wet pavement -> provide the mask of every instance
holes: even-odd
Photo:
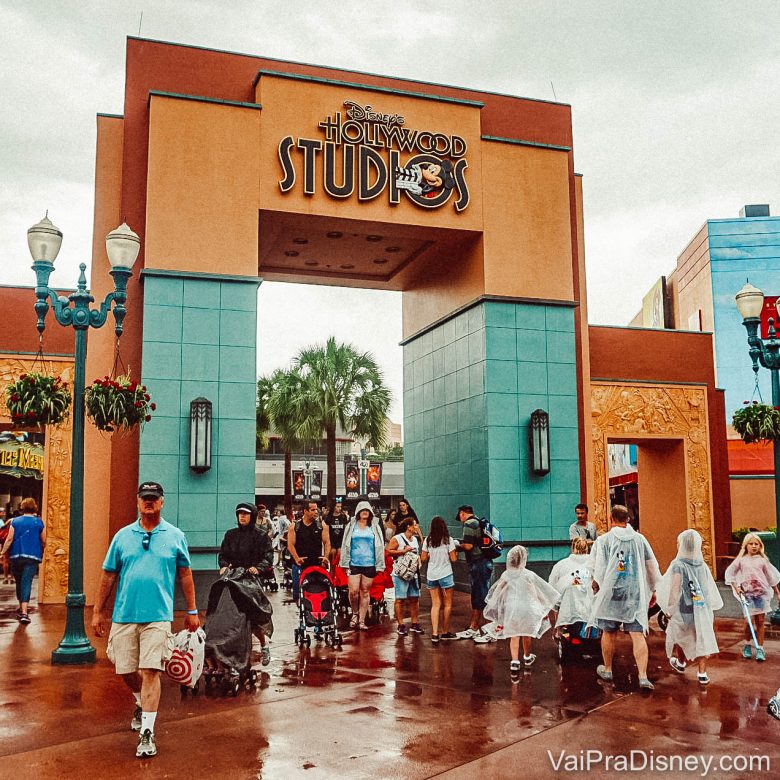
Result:
[[[105,639],[94,639],[99,662],[89,667],[52,667],[49,658],[64,629],[64,607],[46,606],[32,612],[33,624],[23,628],[14,618],[13,587],[0,585],[0,653],[4,663],[0,683],[0,778],[278,778],[468,778],[563,777],[584,771],[555,772],[551,762],[564,750],[579,758],[588,750],[617,755],[645,749],[646,757],[635,756],[635,765],[667,755],[704,755],[715,759],[765,755],[773,761],[770,771],[711,771],[710,777],[778,776],[780,769],[780,723],[766,715],[766,702],[780,684],[780,638],[767,639],[767,663],[746,662],[739,656],[741,623],[731,619],[717,621],[721,656],[710,665],[711,686],[701,689],[690,670],[683,678],[667,667],[662,635],[652,622],[650,675],[657,687],[652,694],[638,694],[628,638],[620,642],[614,687],[597,681],[594,672],[597,658],[559,664],[549,635],[536,643],[537,663],[514,684],[508,674],[509,652],[506,641],[482,646],[462,640],[431,646],[425,597],[421,613],[426,635],[398,638],[389,618],[366,633],[347,633],[342,651],[318,645],[300,649],[292,642],[296,614],[285,593],[270,594],[275,609],[276,629],[272,663],[263,670],[257,689],[226,698],[212,693],[182,697],[179,687],[165,680],[157,728],[158,757],[141,761],[135,758],[136,735],[128,729],[134,702],[105,657]],[[465,628],[469,606],[466,594],[454,594],[453,629]],[[596,762],[586,773],[593,777],[615,777]],[[635,770],[631,777],[664,776]]]

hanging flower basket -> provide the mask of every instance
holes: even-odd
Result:
[[[749,402],[745,400],[743,408],[737,410],[733,416],[732,425],[745,443],[751,443],[780,440],[780,408],[755,401]]]
[[[38,373],[28,373],[21,376],[6,388],[6,404],[14,424],[22,426],[49,425],[57,425],[66,418],[72,399],[71,393],[67,386],[59,377]]]
[[[107,376],[102,379],[95,380],[85,391],[85,412],[88,417],[99,430],[110,432],[117,430],[129,431],[151,420],[151,414],[156,408],[146,387],[133,380],[124,374],[113,379]]]

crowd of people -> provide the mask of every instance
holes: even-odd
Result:
[[[241,606],[260,648],[262,666],[271,661],[272,607],[263,592],[267,573],[291,556],[292,601],[299,602],[301,574],[311,565],[344,573],[350,610],[349,630],[368,631],[371,586],[380,574],[393,589],[397,636],[426,633],[420,621],[420,594],[423,581],[430,595],[430,643],[468,639],[479,645],[508,640],[510,658],[509,673],[513,682],[535,662],[534,643],[550,631],[557,642],[574,635],[600,643],[602,659],[595,674],[607,684],[613,680],[613,660],[619,636],[629,634],[640,688],[649,691],[647,634],[649,615],[655,604],[668,620],[665,649],[670,667],[680,675],[694,665],[700,685],[709,684],[708,662],[718,651],[713,616],[724,604],[702,553],[702,537],[693,529],[684,530],[677,539],[677,554],[663,575],[649,541],[630,524],[627,508],[617,505],[611,509],[610,528],[599,536],[584,504],[577,505],[570,531],[571,555],[556,563],[546,581],[528,567],[528,549],[518,544],[507,551],[504,573],[493,583],[493,559],[487,552],[484,523],[469,505],[460,506],[456,515],[463,532],[455,538],[443,516],[432,517],[424,534],[418,517],[406,499],[382,520],[369,502],[361,499],[350,516],[341,502],[321,512],[318,502],[309,500],[293,518],[248,502],[236,505],[236,526],[225,533],[219,552],[219,578],[255,582]],[[150,757],[157,753],[154,731],[161,690],[161,675],[173,648],[173,587],[178,578],[186,604],[185,629],[194,633],[201,625],[185,533],[163,519],[164,490],[158,482],[144,482],[137,488],[138,519],[115,534],[106,555],[92,619],[94,633],[102,637],[110,624],[107,654],[132,694],[135,708],[130,726],[139,732],[138,757]],[[747,616],[743,658],[765,661],[764,621],[774,594],[780,599],[780,574],[766,557],[760,536],[748,534],[724,578]],[[31,585],[43,554],[47,536],[33,498],[21,501],[21,515],[5,522],[0,556],[7,556],[16,585],[19,624],[28,625]],[[468,626],[456,634],[450,625],[455,574],[453,565],[462,552],[468,569],[471,606]],[[115,588],[116,596],[110,618],[106,609]]]

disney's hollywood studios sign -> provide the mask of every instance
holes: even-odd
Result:
[[[299,185],[307,196],[315,195],[319,181],[327,194],[333,198],[346,199],[357,193],[359,201],[371,201],[386,192],[390,205],[400,204],[402,194],[417,205],[426,208],[440,208],[454,196],[453,206],[458,213],[469,206],[470,196],[465,177],[467,144],[460,136],[406,128],[404,116],[376,111],[370,106],[344,101],[345,113],[337,112],[318,124],[325,138],[284,137],[280,142],[278,152],[283,175],[278,185],[284,194]]]

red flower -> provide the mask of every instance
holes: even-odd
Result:
[[[157,408],[155,403],[153,401],[150,405],[150,409],[153,411],[157,410],[155,409]]]
[[[144,394],[144,398],[146,401],[150,401],[151,398],[149,394],[147,393],[148,394]]]
[[[743,404],[745,405],[749,405],[750,402],[748,401],[744,401]]]
[[[145,422],[147,422],[151,421],[151,417],[152,416],[148,415],[146,416],[145,417]]]
[[[27,378],[27,374],[23,374],[18,378],[21,380],[25,380]]]
[[[756,400],[752,401],[753,406],[754,405],[757,405],[758,403],[758,401],[754,401]]]
[[[27,417],[34,418],[35,416],[35,412],[31,411],[28,411],[27,413]]]
[[[137,400],[134,404],[134,405],[136,408],[140,408],[143,406],[142,402],[138,401]]]

